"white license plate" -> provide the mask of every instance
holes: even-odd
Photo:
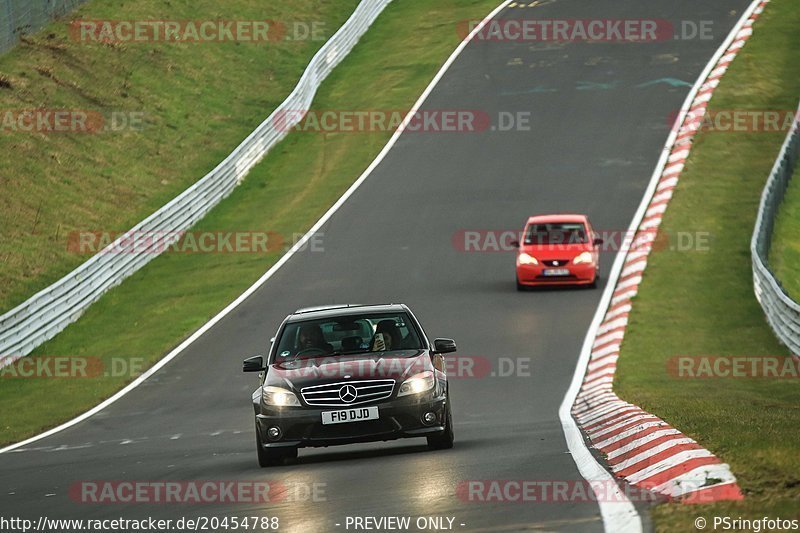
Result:
[[[570,274],[570,273],[569,269],[545,269],[542,273],[546,276],[566,276]]]
[[[344,410],[330,411],[325,411],[321,413],[322,417],[322,422],[324,425],[369,420],[374,420],[379,418],[378,407],[373,405],[372,407],[354,408]]]

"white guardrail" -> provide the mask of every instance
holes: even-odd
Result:
[[[789,348],[794,355],[800,355],[800,304],[791,299],[768,267],[768,259],[774,225],[774,220],[793,174],[796,170],[800,147],[800,106],[792,127],[780,151],[763,191],[751,244],[753,276],[755,294],[765,313],[768,321],[779,339]]]
[[[178,234],[190,228],[231,192],[245,176],[302,118],[301,110],[308,110],[321,83],[351,50],[377,17],[392,0],[363,0],[343,26],[315,54],[294,90],[280,106],[249,135],[223,162],[177,197],[141,222],[103,250],[112,250],[126,240],[126,234]],[[66,276],[0,317],[0,368],[27,354],[77,320],[87,308],[106,292],[143,267],[164,249],[163,244],[157,248],[134,253],[99,253]]]

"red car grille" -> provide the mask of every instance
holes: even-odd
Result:
[[[557,259],[555,260],[544,260],[542,261],[545,266],[552,267],[558,267],[566,265],[569,263],[569,259]]]

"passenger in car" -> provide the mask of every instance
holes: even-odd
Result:
[[[387,320],[382,320],[377,324],[375,336],[382,333],[386,346],[385,350],[395,350],[402,349],[403,339],[402,335],[394,320],[389,319]]]

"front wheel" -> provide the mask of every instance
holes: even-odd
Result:
[[[453,448],[454,442],[454,433],[452,423],[452,417],[449,400],[447,401],[445,428],[441,434],[427,437],[427,442],[429,449],[436,450]]]

